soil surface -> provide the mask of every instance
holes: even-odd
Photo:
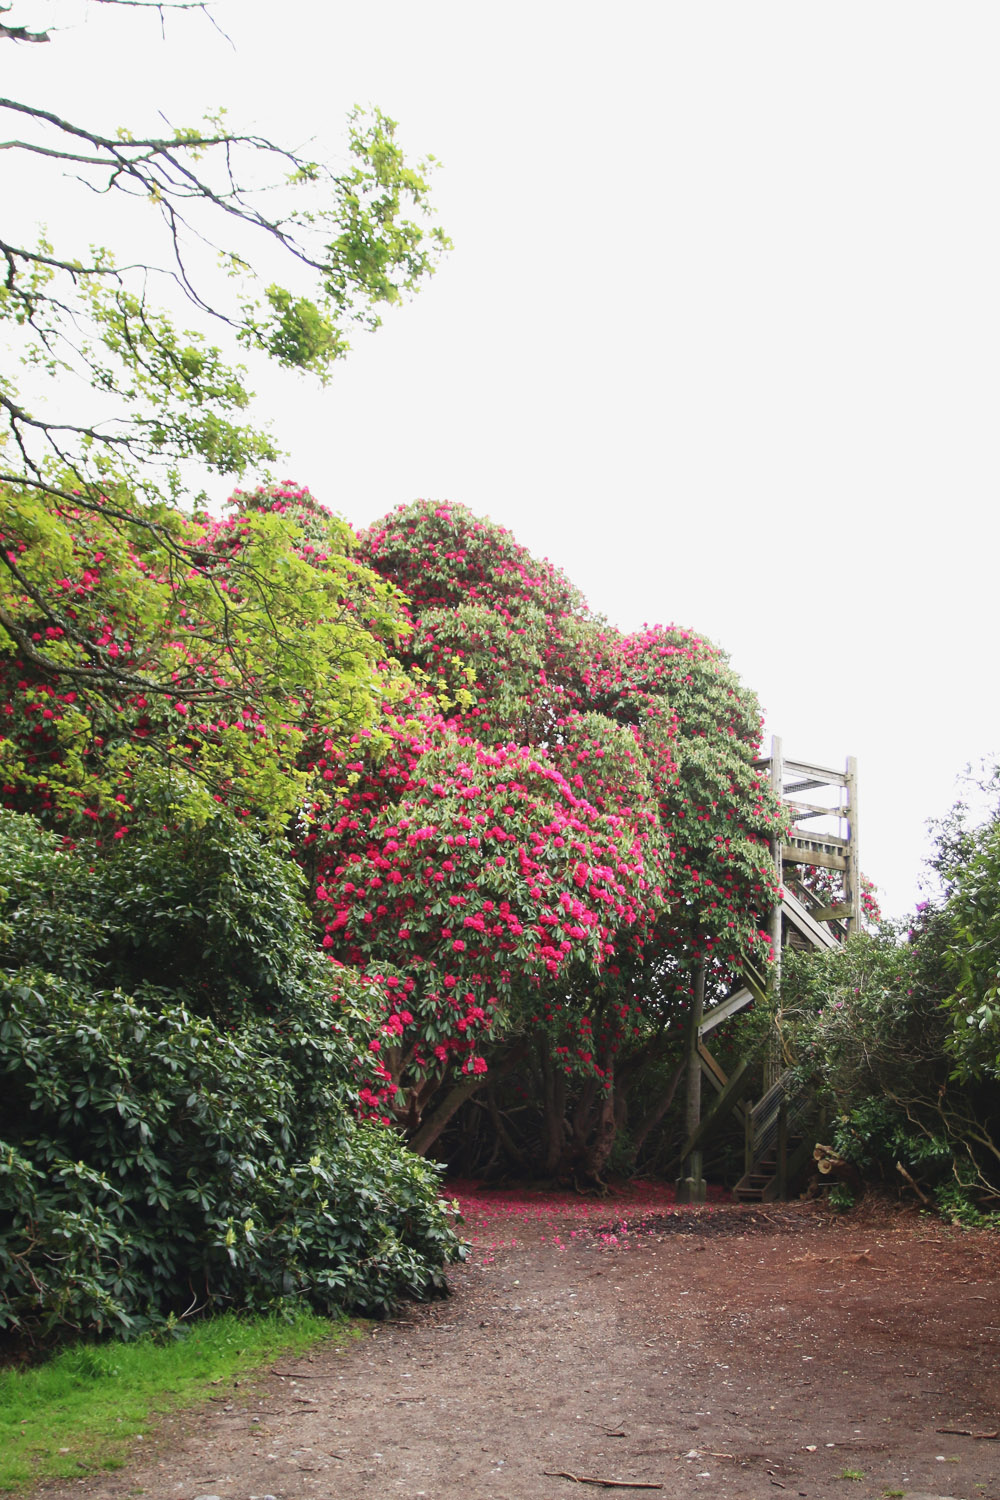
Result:
[[[599,1201],[481,1192],[467,1186],[461,1195],[474,1251],[451,1275],[452,1297],[407,1309],[397,1321],[368,1327],[350,1348],[277,1363],[253,1385],[224,1391],[205,1408],[166,1419],[136,1446],[135,1464],[115,1473],[45,1487],[47,1500],[196,1500],[425,1500],[571,1500],[598,1494],[728,1497],[751,1500],[781,1492],[817,1500],[896,1496],[1000,1499],[1000,1236],[953,1228],[913,1213],[872,1205],[841,1218],[817,1204],[673,1208],[662,1191]]]

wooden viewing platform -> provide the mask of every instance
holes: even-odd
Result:
[[[771,844],[782,898],[772,910],[770,930],[776,961],[768,981],[747,965],[734,992],[705,1012],[703,970],[696,975],[694,1000],[688,1026],[687,1134],[677,1188],[678,1202],[702,1202],[706,1196],[701,1161],[705,1140],[732,1113],[743,1123],[745,1138],[745,1171],[734,1191],[744,1201],[766,1201],[784,1196],[811,1156],[813,1142],[807,1130],[809,1099],[791,1069],[783,1069],[777,1039],[765,1064],[765,1092],[755,1105],[745,1102],[755,1077],[749,1059],[742,1059],[728,1077],[705,1045],[705,1037],[717,1026],[757,1000],[765,1002],[780,985],[782,948],[833,949],[862,927],[862,896],[858,828],[858,784],[856,759],[849,756],[843,771],[784,757],[781,738],[772,737],[771,755],[754,763],[769,773],[772,788],[792,815],[787,835]],[[829,870],[839,877],[843,898],[833,903],[816,894],[801,877],[805,868]],[[701,1105],[702,1077],[716,1090],[716,1096],[704,1112]]]

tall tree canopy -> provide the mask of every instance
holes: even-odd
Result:
[[[76,191],[88,213],[99,205],[96,229],[144,246],[141,254],[69,241],[68,229],[47,238],[12,213],[19,196],[7,188],[8,222],[0,241],[0,325],[8,353],[0,383],[0,647],[13,648],[41,681],[118,700],[135,692],[194,706],[205,701],[208,675],[183,672],[170,681],[151,669],[143,643],[155,616],[196,596],[195,613],[229,651],[226,679],[260,679],[261,661],[248,659],[240,641],[273,630],[266,674],[274,685],[278,658],[288,659],[298,633],[293,599],[303,575],[280,550],[278,518],[243,520],[249,544],[225,563],[240,576],[220,582],[220,541],[209,522],[183,518],[196,504],[189,497],[209,474],[238,475],[278,458],[274,439],[250,419],[246,371],[232,360],[239,347],[324,380],[349,347],[350,329],[377,327],[381,308],[411,293],[432,270],[448,241],[430,218],[426,163],[409,165],[396,139],[394,122],[376,110],[349,117],[346,161],[337,169],[267,137],[232,130],[221,115],[184,127],[142,124],[110,135],[86,119],[66,118],[46,99],[0,98],[0,113],[10,133],[0,159],[10,174],[27,159],[39,207],[73,224]],[[30,44],[67,45],[67,37],[38,23],[47,11],[32,0],[5,9],[0,42],[13,56]],[[102,592],[117,592],[123,639],[94,627]],[[122,28],[143,46],[142,11],[202,7],[122,6]],[[331,521],[325,550],[330,558],[347,550]],[[313,578],[306,614],[317,600]]]

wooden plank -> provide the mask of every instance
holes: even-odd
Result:
[[[692,1153],[700,1148],[713,1128],[739,1104],[751,1085],[754,1076],[747,1059],[741,1059],[737,1064],[724,1090],[720,1093],[689,1138],[681,1154],[683,1159],[687,1159]]]
[[[698,1052],[704,1074],[710,1080],[717,1091],[723,1091],[728,1081],[728,1077],[717,1061],[703,1044],[699,1040],[698,1047]]]
[[[786,806],[792,811],[794,818],[807,817],[826,816],[833,817],[843,820],[848,816],[848,809],[842,806],[832,807],[827,807],[817,804],[793,801],[786,798]]]
[[[692,1005],[688,1015],[686,1038],[686,1084],[685,1129],[690,1139],[697,1139],[701,1117],[701,1089],[702,1071],[698,1030],[703,1016],[704,1008],[706,966],[702,961],[695,970]],[[706,1194],[702,1170],[701,1152],[690,1146],[682,1154],[681,1176],[675,1186],[676,1201],[692,1203],[704,1202]]]
[[[802,761],[784,759],[784,773],[817,781],[821,784],[827,785],[846,786],[848,778],[844,772]]]
[[[729,1082],[729,1078],[715,1058],[704,1044],[699,1041],[698,1050],[704,1076],[710,1080],[717,1092],[722,1093]],[[746,1111],[744,1105],[737,1102],[732,1108],[738,1118],[742,1119]]]
[[[849,842],[847,838],[830,833],[824,830],[814,832],[794,826],[789,830],[789,841],[802,848],[818,847],[831,852],[841,849],[847,850]]]
[[[767,982],[752,967],[749,963],[745,963],[743,968],[742,975],[745,984],[753,996],[763,1004],[766,1004],[768,998],[767,991]],[[780,904],[777,908],[780,916],[781,908]]]
[[[753,1001],[754,996],[748,987],[744,986],[714,1007],[704,1016],[699,1029],[699,1035],[703,1036],[707,1032],[742,1009]]]
[[[839,945],[835,937],[813,917],[802,903],[787,890],[782,904],[786,915],[799,930],[815,947],[832,949],[836,949]]]
[[[793,864],[803,864],[837,870],[847,870],[848,862],[844,856],[834,854],[821,850],[805,850],[795,845],[782,845],[782,861]]]
[[[858,782],[856,757],[851,756],[847,761],[848,797],[851,809],[848,830],[850,845],[848,855],[848,867],[844,882],[844,895],[852,910],[848,919],[848,932],[852,934],[862,931],[861,882],[860,849],[858,818]]]
[[[816,852],[847,860],[849,853],[849,847],[846,840],[841,840],[818,834],[810,838],[804,837],[801,830],[793,830],[789,842],[799,853],[798,861],[792,861],[799,864],[812,862],[809,857]]]

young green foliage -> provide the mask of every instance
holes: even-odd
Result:
[[[240,475],[277,459],[273,437],[249,419],[246,371],[230,357],[234,345],[325,381],[348,349],[351,328],[377,328],[382,309],[415,292],[449,243],[432,220],[427,176],[433,162],[409,164],[396,139],[396,125],[377,109],[350,114],[346,165],[338,169],[257,134],[240,133],[219,114],[196,126],[106,133],[36,102],[0,97],[0,116],[10,133],[2,163],[31,162],[39,202],[58,200],[82,219],[97,204],[96,246],[52,242],[11,227],[0,243],[0,330],[8,352],[0,382],[0,651],[14,646],[53,680],[70,680],[81,648],[94,681],[143,684],[142,662],[119,656],[113,666],[94,642],[81,643],[65,604],[38,576],[70,571],[82,531],[99,542],[109,572],[124,559],[129,629],[149,622],[167,582],[183,576],[219,625],[233,623],[197,541],[173,511],[209,474]],[[279,656],[288,652],[295,625],[269,613],[278,595],[271,534],[261,525],[256,543],[263,569],[260,599],[243,598],[259,651],[272,624]],[[111,201],[132,214],[122,233],[137,236],[146,251],[119,255],[104,239],[101,207]],[[21,0],[0,32],[0,44],[51,40],[33,20],[35,0]],[[121,20],[142,47],[140,5]],[[153,575],[140,583],[132,564],[146,560]],[[287,575],[283,592],[290,598],[298,581]],[[243,573],[244,594],[252,593],[250,569]]]
[[[126,828],[143,766],[168,764],[190,815],[199,801],[207,812],[213,795],[279,829],[306,795],[309,777],[295,766],[305,727],[320,723],[331,742],[342,743],[374,720],[380,696],[388,690],[379,658],[401,628],[394,590],[354,558],[351,531],[297,486],[279,485],[234,495],[225,518],[185,517],[164,507],[138,521],[115,521],[69,499],[37,506],[36,523],[26,534],[8,531],[10,497],[0,490],[0,531],[16,581],[0,594],[17,645],[0,662],[7,704],[0,726],[0,778],[4,800],[77,832],[89,821]]]

